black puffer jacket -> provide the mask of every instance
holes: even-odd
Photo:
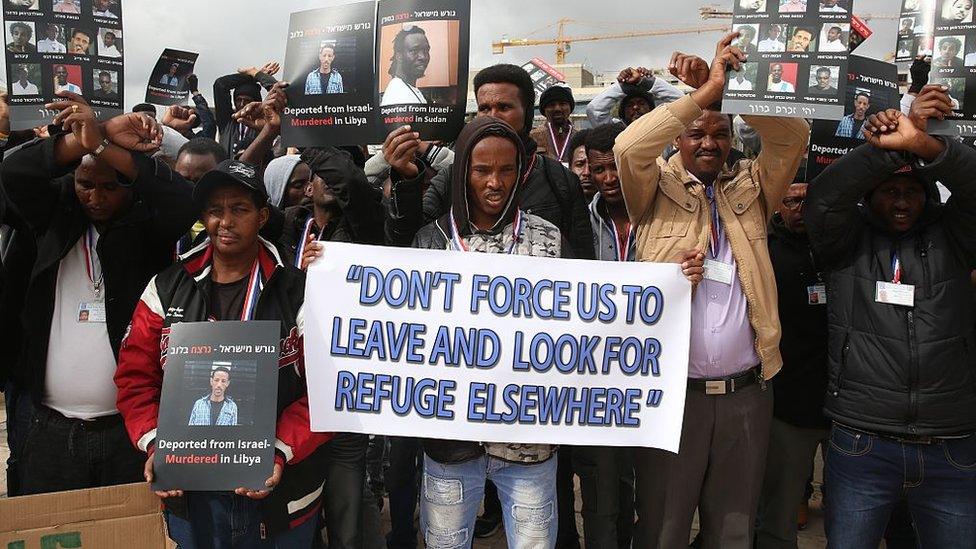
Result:
[[[825,410],[830,419],[857,428],[885,434],[939,436],[976,432],[976,348],[970,274],[976,263],[976,151],[953,141],[946,141],[946,150],[935,161],[922,166],[916,159],[862,145],[829,167],[811,184],[805,207],[805,220],[813,247],[829,271],[829,382]],[[903,234],[891,234],[858,202],[910,161],[916,175],[926,182],[928,200],[924,212],[913,229]],[[875,302],[876,282],[893,280],[892,254],[897,252],[903,268],[903,283],[915,285],[914,308]],[[953,194],[945,205],[939,205],[934,181],[941,181]]]
[[[783,368],[772,380],[774,388],[774,417],[791,425],[803,428],[824,428],[829,424],[823,414],[824,397],[827,384],[827,352],[828,332],[826,303],[811,304],[807,288],[826,282],[816,263],[806,234],[789,232],[778,213],[772,220],[768,236],[768,245],[777,285],[779,313],[782,331],[780,350],[783,357]]]
[[[588,208],[577,176],[556,161],[535,153],[535,141],[523,136],[522,141],[530,160],[531,172],[521,192],[519,206],[526,213],[536,215],[556,226],[571,247],[571,256],[580,259],[594,259],[593,241]],[[393,184],[388,210],[387,223],[388,244],[402,246],[410,246],[416,233],[425,225],[436,220],[449,211],[451,204],[452,171],[444,170],[430,178],[431,170],[424,170],[413,180],[400,180],[391,172]]]

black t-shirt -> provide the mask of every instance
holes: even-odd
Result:
[[[211,285],[210,306],[209,314],[219,321],[226,320],[240,320],[244,302],[246,288],[248,276],[238,281],[230,283],[218,283],[211,280],[210,285]]]
[[[215,402],[209,399],[210,407],[210,425],[212,426],[217,425],[217,421],[219,417],[221,411],[225,401]]]

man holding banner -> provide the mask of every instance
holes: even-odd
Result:
[[[735,31],[719,42],[711,67],[702,59],[675,52],[670,71],[696,91],[639,119],[617,138],[615,149],[623,192],[632,224],[636,227],[637,261],[672,262],[683,250],[696,249],[706,252],[704,280],[692,298],[691,349],[684,421],[678,455],[640,448],[636,454],[638,517],[634,547],[686,547],[696,507],[700,514],[704,547],[751,548],[753,523],[763,475],[772,411],[772,397],[765,384],[782,366],[776,289],[766,241],[766,224],[793,179],[805,151],[810,128],[802,119],[748,117],[747,122],[761,135],[763,148],[756,161],[742,160],[730,171],[723,168],[731,148],[731,123],[717,108],[726,80],[727,64],[740,71],[745,54],[731,45],[738,35]],[[659,159],[665,147],[676,140],[679,152],[668,161]]]

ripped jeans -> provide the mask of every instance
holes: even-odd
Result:
[[[502,506],[507,545],[510,549],[550,549],[555,546],[557,533],[556,484],[557,461],[555,454],[545,462],[534,464],[521,464],[509,462],[485,455],[473,460],[456,464],[441,464],[424,455],[424,469],[421,499],[421,521],[426,547],[432,549],[463,549],[471,545],[476,517],[483,498],[486,478],[492,480],[497,487]]]

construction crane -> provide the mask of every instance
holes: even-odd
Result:
[[[728,30],[728,25],[687,28],[677,28],[615,33],[601,35],[579,36],[565,36],[565,26],[576,21],[563,18],[556,23],[557,33],[556,37],[538,39],[528,38],[504,39],[492,42],[492,54],[503,54],[506,48],[531,46],[556,45],[556,64],[565,64],[567,54],[570,50],[572,43],[659,36],[683,34],[695,34]]]
[[[726,9],[722,9],[718,8],[713,5],[699,7],[701,19],[731,19],[733,16],[733,12]],[[901,17],[896,14],[857,14],[863,21],[878,20],[895,20]]]

